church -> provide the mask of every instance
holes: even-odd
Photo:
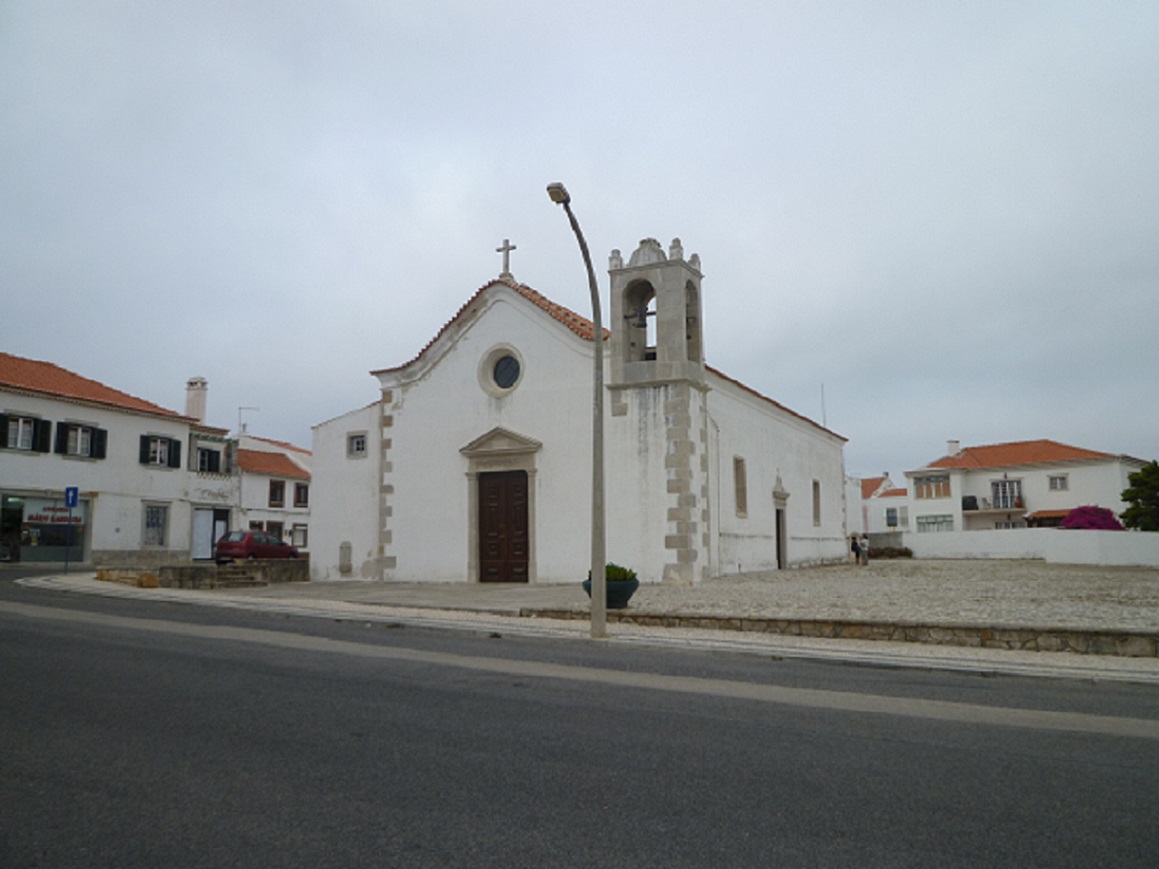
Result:
[[[380,387],[377,401],[314,427],[310,577],[315,580],[357,579],[418,582],[578,583],[588,575],[590,539],[594,330],[592,322],[513,279],[505,241],[503,274],[481,287],[412,360],[372,372]],[[686,256],[678,238],[666,250],[654,239],[644,239],[626,262],[617,249],[610,256],[611,297],[609,326],[604,337],[607,560],[635,569],[641,581],[692,584],[716,577],[844,560],[844,438],[704,363],[702,277],[699,255]]]

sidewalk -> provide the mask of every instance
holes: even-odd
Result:
[[[1003,632],[1023,629],[1084,631],[1149,636],[1152,649],[1159,632],[1159,570],[1140,568],[1095,568],[998,561],[880,561],[867,567],[845,566],[795,570],[711,581],[695,587],[644,585],[627,612],[636,617],[655,617],[687,624],[691,616],[717,623],[747,619],[785,619],[820,623],[835,622],[973,626]],[[289,615],[390,623],[498,634],[579,639],[589,637],[588,602],[578,584],[533,586],[354,582],[294,583],[261,588],[202,591],[143,589],[96,581],[89,573],[20,581],[25,585],[92,594],[283,613]],[[1159,684],[1159,658],[1010,650],[843,638],[837,639],[687,627],[656,627],[610,622],[610,642],[850,661],[878,665],[1137,682]],[[543,613],[574,618],[544,618]]]

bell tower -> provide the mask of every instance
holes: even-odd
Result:
[[[680,239],[673,240],[666,253],[655,238],[642,239],[626,266],[618,250],[611,253],[609,268],[611,288],[609,392],[611,396],[612,425],[619,427],[621,442],[631,444],[639,470],[626,478],[629,488],[621,497],[642,499],[639,515],[656,518],[640,526],[640,550],[663,560],[663,581],[680,584],[698,583],[709,575],[711,559],[709,482],[707,384],[703,345],[700,260],[695,253],[686,261]]]
[[[673,239],[666,256],[657,239],[648,238],[641,241],[625,267],[619,250],[612,251],[609,267],[611,282],[611,385],[629,386],[684,381],[703,386],[705,382],[700,289],[702,277],[698,254],[685,261],[680,239]]]

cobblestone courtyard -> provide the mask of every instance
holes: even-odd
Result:
[[[714,580],[695,587],[643,586],[632,601],[633,608],[643,612],[864,621],[884,621],[1012,627],[1107,629],[1159,632],[1159,570],[1151,568],[1115,568],[1049,564],[1037,561],[907,560],[875,560],[866,567],[851,565],[798,569]]]

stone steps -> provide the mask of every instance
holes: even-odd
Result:
[[[266,587],[269,583],[257,577],[257,569],[237,562],[218,566],[214,587],[219,588],[247,588]]]

